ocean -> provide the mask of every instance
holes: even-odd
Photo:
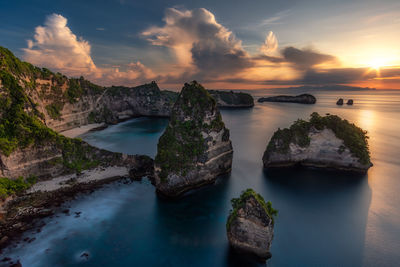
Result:
[[[224,122],[229,129],[234,150],[233,167],[231,174],[219,178],[216,184],[196,191],[179,200],[167,201],[157,197],[154,188],[146,178],[141,182],[124,183],[120,182],[107,185],[89,195],[81,195],[63,206],[71,210],[70,216],[62,213],[42,221],[46,224],[40,232],[27,232],[24,236],[37,238],[31,243],[21,242],[5,251],[2,256],[10,256],[15,259],[19,259],[23,266],[232,266],[266,265],[244,261],[229,249],[225,226],[227,217],[231,207],[230,200],[249,187],[256,190],[279,211],[275,224],[271,259],[267,261],[266,266],[396,266],[400,261],[400,91],[316,91],[309,92],[317,97],[317,103],[313,105],[285,103],[257,103],[253,109],[230,109],[221,111]],[[323,115],[327,113],[339,115],[368,131],[370,149],[373,166],[366,175],[345,175],[341,173],[312,170],[289,170],[270,173],[263,170],[261,159],[267,144],[274,131],[288,126],[298,118],[308,119],[310,114],[315,111]],[[88,133],[80,137],[93,145],[113,151],[134,154],[145,154],[155,157],[158,139],[169,122],[166,118],[137,118],[109,127],[102,131]],[[338,97],[354,100],[354,106],[336,106]],[[278,91],[259,90],[251,92],[255,97],[273,95]],[[89,257],[80,257],[85,252]],[[78,217],[73,212],[81,212]]]

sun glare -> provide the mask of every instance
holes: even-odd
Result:
[[[377,57],[377,58],[372,59],[369,64],[371,68],[378,70],[382,67],[383,67],[388,63],[388,59],[387,61],[386,59],[381,57]]]

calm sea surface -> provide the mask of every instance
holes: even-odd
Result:
[[[272,258],[267,262],[267,266],[399,266],[400,260],[400,91],[356,92],[331,92],[316,91],[317,104],[311,105],[276,103],[257,103],[253,109],[233,110],[222,110],[222,116],[230,131],[234,149],[233,169],[231,175],[219,179],[216,185],[199,190],[178,201],[169,202],[158,199],[153,186],[146,180],[129,184],[117,183],[109,185],[89,195],[84,195],[65,205],[71,209],[71,215],[60,214],[54,218],[45,220],[46,224],[40,233],[27,232],[27,236],[37,238],[31,243],[23,242],[5,253],[20,260],[24,266],[244,266],[251,264],[240,261],[229,249],[225,229],[226,218],[230,209],[230,199],[238,196],[245,188],[254,188],[279,211],[275,226],[275,234],[272,246]],[[274,131],[279,127],[287,127],[298,118],[307,119],[313,111],[339,115],[368,130],[373,166],[365,176],[355,177],[332,172],[310,171],[288,171],[270,174],[263,172],[261,159],[266,146]],[[157,142],[167,123],[167,119],[139,118],[106,128],[102,131],[86,134],[82,138],[93,145],[113,151],[154,156]],[[354,106],[336,106],[335,102],[339,96],[345,99],[354,98]],[[274,93],[269,92],[254,91],[253,96],[263,96]],[[85,252],[89,254],[88,261],[79,256]],[[74,212],[82,212],[77,219]]]

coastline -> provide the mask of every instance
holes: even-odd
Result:
[[[59,134],[61,134],[69,138],[76,138],[82,135],[91,131],[94,131],[98,129],[100,130],[106,128],[108,125],[104,123],[91,123],[93,124],[88,124],[80,126],[64,131],[59,132]]]
[[[53,215],[63,203],[74,198],[78,193],[90,193],[106,184],[120,180],[129,179],[133,181],[138,179],[131,177],[128,167],[109,166],[111,167],[100,167],[84,171],[80,174],[72,174],[56,177],[52,179],[38,182],[21,195],[9,198],[1,204],[1,212],[0,216],[2,219],[0,222],[1,235],[0,242],[0,252],[13,241],[18,241],[24,231],[37,227],[38,219]]]

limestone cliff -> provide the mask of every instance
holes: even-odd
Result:
[[[317,113],[313,113],[309,122],[301,120],[296,121],[290,128],[280,129],[275,132],[268,145],[263,157],[264,168],[284,167],[300,165],[298,166],[324,168],[364,173],[372,166],[368,146],[366,132],[345,120],[333,115],[322,117]]]
[[[118,87],[114,86],[105,89],[105,94],[98,102],[95,109],[89,113],[89,122],[99,122],[114,123],[128,118],[140,116],[149,116],[168,117],[177,97],[177,93],[169,91],[161,91],[156,83],[153,81],[152,83],[130,88],[120,86]]]
[[[180,195],[187,191],[201,186],[205,184],[213,183],[219,175],[229,172],[231,169],[233,151],[231,142],[229,138],[229,130],[225,128],[223,121],[215,101],[207,91],[197,82],[194,81],[189,84],[185,84],[173,108],[168,126],[159,140],[157,155],[155,161],[155,180],[157,192],[168,197],[175,197]]]
[[[54,74],[47,70],[35,67],[14,57],[10,51],[0,47],[0,176],[11,178],[34,176],[41,178],[50,178],[65,172],[77,172],[100,165],[123,165],[137,169],[140,161],[153,161],[149,158],[143,156],[124,156],[119,153],[115,153],[95,148],[78,139],[70,139],[60,135],[45,125],[48,120],[49,114],[55,118],[61,116],[60,111],[63,107],[77,103],[77,97],[101,95],[103,89],[83,79],[69,79],[59,74]],[[46,79],[48,86],[43,86]]]
[[[114,123],[131,117],[142,116],[168,116],[177,97],[177,93],[166,91],[161,91],[155,82],[135,87],[101,87],[86,80],[82,77],[78,78],[69,78],[59,73],[54,73],[47,69],[36,67],[26,62],[22,62],[17,58],[7,49],[0,47],[0,69],[14,76],[29,98],[40,116],[37,116],[45,125],[58,132],[64,131],[70,129],[93,122],[97,122]]]
[[[17,78],[20,85],[28,96],[40,116],[37,116],[45,125],[58,132],[67,130],[94,122],[114,123],[134,117],[143,116],[155,116],[168,117],[179,93],[160,89],[154,81],[150,83],[134,87],[115,86],[109,87],[98,86],[83,78],[69,78],[60,73],[54,73],[45,68],[39,68],[18,59],[7,49],[0,46],[0,69],[10,73]],[[247,107],[255,105],[250,94],[219,91],[211,91],[216,100],[219,107]]]
[[[277,211],[273,209],[270,202],[265,202],[262,196],[258,194],[252,189],[248,189],[243,192],[239,198],[235,198],[231,200],[233,209],[231,211],[226,225],[227,235],[231,247],[232,247],[239,253],[250,255],[262,260],[265,260],[271,257],[270,248],[273,237],[274,218],[272,217],[277,215]]]

